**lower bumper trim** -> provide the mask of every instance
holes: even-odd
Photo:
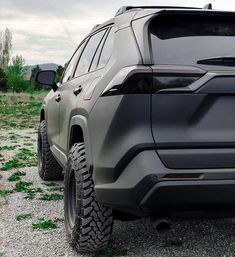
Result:
[[[198,210],[202,211],[207,210],[218,209],[235,208],[235,180],[198,180],[196,181],[163,181],[156,184],[152,187],[142,200],[140,204],[145,213],[153,214],[154,213],[172,211],[181,211]]]

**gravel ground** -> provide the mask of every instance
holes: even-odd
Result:
[[[171,230],[161,235],[153,229],[149,220],[143,219],[137,221],[125,222],[115,221],[112,240],[109,251],[104,254],[100,254],[90,255],[94,257],[133,256],[184,257],[230,257],[235,256],[235,222],[231,219],[208,221],[173,222]],[[62,256],[73,257],[83,256],[76,253],[71,249],[66,240],[63,222],[58,222],[58,228],[45,230],[36,230],[32,228],[32,223],[37,223],[39,218],[54,219],[63,217],[63,201],[42,201],[38,199],[40,195],[38,192],[34,200],[28,200],[24,199],[25,193],[20,192],[11,194],[7,198],[9,204],[0,206],[0,256],[15,257],[57,257]],[[28,147],[36,152],[36,137],[35,130],[23,130],[14,132],[17,136],[17,140],[10,140],[11,131],[0,131],[0,145],[23,145],[27,143],[33,142],[33,146]],[[32,181],[34,187],[39,187],[47,192],[48,186],[44,185],[37,174],[37,167],[28,167],[19,169],[27,173],[25,177],[21,177],[23,181]],[[7,179],[15,170],[9,171],[0,171],[3,177],[0,181],[0,187],[10,188],[14,186],[15,182],[8,182]],[[27,219],[20,221],[16,221],[15,216],[21,213],[31,213],[34,215],[31,219]],[[7,151],[3,153],[7,160],[17,152],[17,149],[13,151]]]

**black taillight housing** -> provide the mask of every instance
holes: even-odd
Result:
[[[152,73],[136,73],[138,74],[134,74],[127,79],[126,78],[125,82],[119,85],[116,85],[103,94],[103,96],[116,95],[135,94],[150,94],[152,90]]]
[[[168,89],[183,88],[189,86],[201,77],[201,75],[175,74],[153,74],[152,81],[152,93],[157,93],[161,91],[162,90]]]
[[[148,73],[136,73],[127,78],[122,84],[114,86],[101,95],[104,96],[118,95],[135,94],[155,94],[166,89],[171,89],[187,87],[188,86],[197,80],[202,76],[197,74],[196,75],[192,74],[170,74]]]

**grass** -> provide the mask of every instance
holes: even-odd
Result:
[[[28,187],[33,184],[32,182],[20,181],[16,183],[14,190],[17,192],[21,192],[29,190]]]
[[[53,219],[47,219],[41,218],[38,223],[33,223],[32,225],[34,229],[53,229],[58,227],[57,224],[58,223],[60,222],[64,222],[64,218],[56,218],[52,220]]]
[[[22,171],[18,171],[14,173],[8,178],[8,181],[12,182],[13,181],[18,181],[22,178],[21,177],[26,175],[26,172]]]
[[[36,195],[36,193],[41,193],[44,191],[40,188],[28,188],[24,191],[26,192],[26,196],[23,198],[30,200],[34,199]]]
[[[43,189],[39,187],[35,188],[33,187],[29,187],[33,184],[32,182],[24,181],[18,181],[15,185],[15,187],[11,190],[0,190],[0,196],[1,196],[5,199],[5,203],[3,204],[8,204],[8,202],[6,196],[14,192],[22,192],[26,193],[25,197],[23,198],[30,200],[34,199],[37,193],[43,193]]]
[[[24,143],[24,146],[33,146],[33,143]]]
[[[0,140],[4,141],[8,139],[8,138],[9,137],[5,136],[0,135]]]
[[[0,146],[0,151],[6,151],[4,150],[10,151],[11,150],[15,150],[16,146],[10,146],[4,145],[6,146]]]
[[[5,254],[5,252],[0,251],[0,256],[4,256]]]
[[[21,213],[23,214],[16,215],[16,220],[19,221],[26,219],[32,218],[33,216],[33,214],[31,213]]]
[[[36,193],[43,193],[43,190],[42,189],[38,187],[39,188],[30,188],[30,186],[34,183],[30,182],[24,181],[20,181],[16,183],[14,190],[17,192],[25,192],[26,194],[24,198],[30,200],[34,199],[36,195]]]
[[[33,200],[35,198],[36,194],[37,193],[28,192],[24,198],[28,200]]]
[[[39,200],[50,201],[54,200],[54,201],[58,200],[62,200],[64,198],[63,194],[51,193],[53,194],[45,194],[41,195],[41,198],[40,196]]]
[[[40,221],[37,223],[33,223],[32,226],[34,229],[52,229],[57,228],[57,225],[55,221],[49,219],[45,219],[43,218],[38,220]]]
[[[10,169],[21,167],[21,165],[20,161],[16,159],[11,159],[13,160],[10,160],[6,162],[2,165],[1,170],[6,170],[4,171],[8,170],[12,170]]]
[[[38,165],[37,164],[37,154],[26,148],[21,148],[18,153],[17,153],[9,160],[2,165],[1,170],[5,170],[3,171],[10,170],[16,168],[29,167]]]
[[[15,94],[14,96],[11,94],[0,94],[0,127],[4,129],[27,128],[34,128],[38,127],[38,118],[41,106],[42,100],[48,92],[44,91],[43,90],[42,94],[32,94],[34,95],[26,94]]]
[[[5,202],[4,201],[4,205],[7,205],[8,203],[7,196],[12,193],[13,193],[13,190],[0,190],[0,196],[3,197]]]
[[[60,192],[64,192],[64,187],[62,186],[54,186],[56,187],[51,187],[46,190],[52,192],[56,191]]]
[[[8,138],[12,141],[13,140],[14,141],[18,139],[17,135],[12,135]]]
[[[12,190],[0,190],[0,196],[2,196],[3,197],[8,195],[14,191]]]

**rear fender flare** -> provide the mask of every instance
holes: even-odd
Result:
[[[83,132],[84,143],[86,151],[86,159],[88,167],[90,170],[92,167],[92,156],[91,152],[90,139],[88,129],[87,119],[83,116],[79,115],[76,115],[72,117],[70,122],[69,133],[68,138],[70,139],[70,135],[72,126],[77,125],[81,127]],[[70,141],[69,139],[68,141],[67,147],[67,151],[68,153],[70,149],[69,148]]]

